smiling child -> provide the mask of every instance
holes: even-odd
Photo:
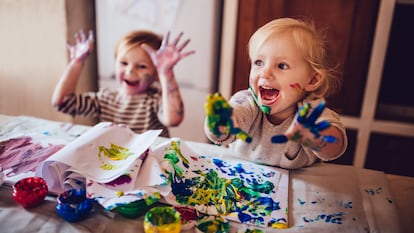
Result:
[[[118,88],[114,90],[105,88],[98,91],[75,94],[76,85],[80,76],[85,61],[92,50],[94,43],[93,32],[89,32],[89,37],[82,31],[75,35],[76,44],[69,47],[71,60],[55,88],[52,99],[52,104],[59,111],[72,115],[88,115],[97,116],[99,121],[107,121],[128,126],[137,134],[152,129],[163,129],[161,136],[169,137],[168,126],[177,126],[182,122],[184,115],[184,107],[179,88],[175,78],[173,68],[181,59],[194,53],[194,51],[182,52],[190,40],[178,44],[183,34],[181,32],[171,44],[169,40],[169,33],[163,38],[149,31],[132,31],[120,39],[115,49],[115,76]]]
[[[243,157],[258,163],[287,168],[298,168],[308,166],[320,159],[326,161],[336,159],[343,154],[347,146],[347,138],[345,129],[338,115],[330,109],[325,107],[324,97],[331,91],[337,81],[333,71],[327,64],[324,40],[314,27],[313,23],[290,18],[281,18],[272,21],[258,29],[251,37],[248,45],[248,49],[251,65],[249,79],[249,89],[239,91],[232,96],[229,102],[232,115],[226,119],[216,119],[224,116],[221,109],[216,109],[206,118],[205,131],[209,139],[214,143],[227,146]],[[248,140],[242,140],[231,132],[243,132],[249,135]],[[227,126],[232,125],[232,130]],[[217,123],[212,122],[213,118]]]

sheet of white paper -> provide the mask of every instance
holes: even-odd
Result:
[[[62,191],[63,184],[62,175],[69,170],[80,174],[96,182],[102,183],[106,183],[111,181],[126,173],[131,166],[150,146],[159,135],[162,130],[153,130],[147,131],[141,134],[135,134],[128,128],[107,122],[102,122],[93,127],[81,136],[67,145],[45,161],[36,169],[36,174],[45,178],[52,191]],[[110,154],[100,153],[100,149],[105,148],[111,151],[111,145],[115,145],[119,147],[126,149],[126,154]]]

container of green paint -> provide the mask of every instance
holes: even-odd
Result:
[[[228,221],[222,217],[220,216],[212,216],[207,215],[203,216],[200,216],[200,217],[197,222],[196,228],[196,233],[208,233],[212,232],[219,233],[226,233],[230,232],[230,225]]]
[[[152,208],[146,212],[144,219],[144,229],[145,233],[180,233],[182,226],[180,213],[172,207],[168,206],[158,206]]]

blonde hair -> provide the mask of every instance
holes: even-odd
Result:
[[[269,39],[276,34],[288,32],[292,34],[295,44],[302,52],[304,58],[313,70],[321,75],[321,84],[317,89],[308,95],[314,98],[319,98],[327,96],[335,92],[339,86],[339,81],[336,75],[336,69],[329,67],[326,52],[326,45],[322,33],[317,31],[313,22],[289,18],[280,18],[271,21],[258,29],[251,37],[248,44],[248,50],[249,56],[259,47]]]
[[[127,51],[138,46],[141,46],[142,44],[146,44],[152,47],[153,49],[158,50],[161,45],[162,41],[162,37],[150,31],[140,30],[136,30],[138,31],[132,31],[123,36],[118,42],[115,48],[115,52],[114,54],[115,58],[116,58],[119,52],[123,49]]]

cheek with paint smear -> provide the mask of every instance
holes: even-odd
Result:
[[[301,93],[303,89],[299,83],[293,83],[295,84],[290,84],[289,86],[294,89],[297,93]]]

